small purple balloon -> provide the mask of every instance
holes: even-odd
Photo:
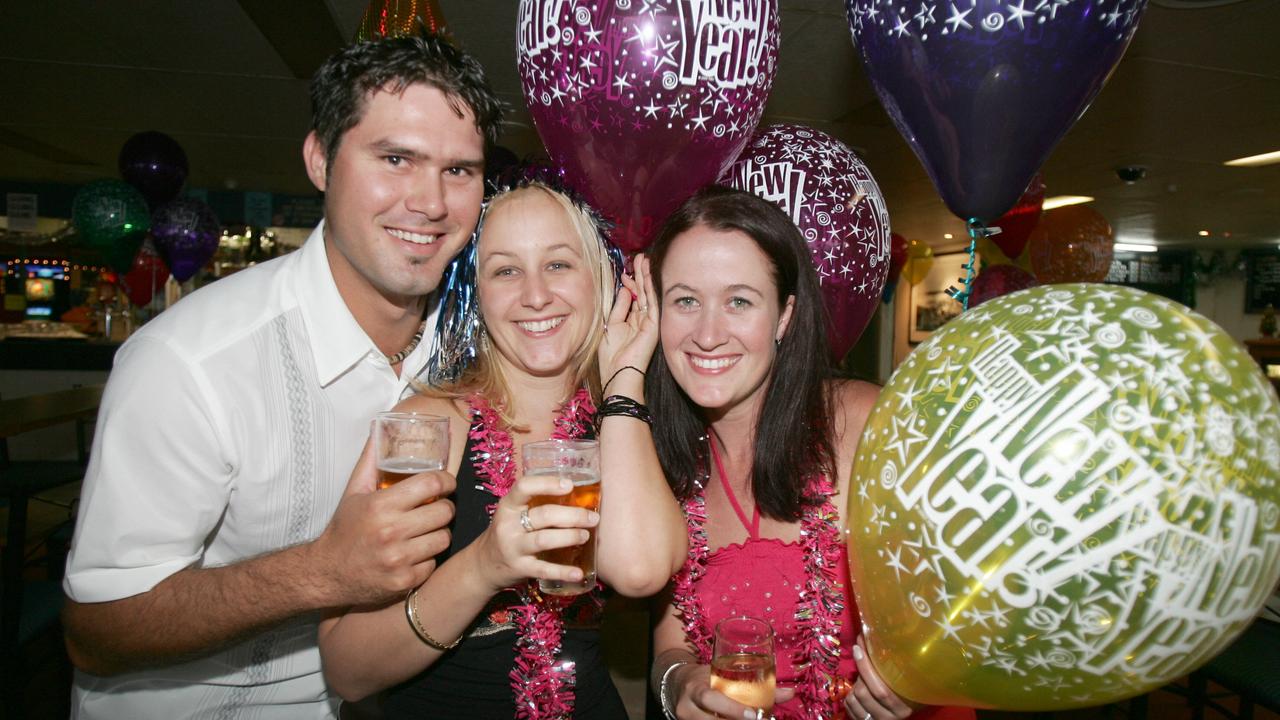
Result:
[[[845,0],[854,43],[874,87],[889,116],[920,159],[948,208],[961,219],[995,220],[1011,209],[1067,130],[1082,115],[1114,69],[1134,33],[1147,0]]]
[[[221,229],[219,221],[213,210],[204,202],[189,198],[180,198],[162,206],[155,211],[152,218],[152,233],[156,249],[167,264],[173,276],[180,282],[184,282],[190,278],[211,259],[218,247]]]
[[[723,179],[724,183],[774,202],[791,217],[803,235],[818,273],[831,325],[828,342],[837,361],[851,349],[877,309],[888,276],[891,254],[889,215],[881,191],[866,164],[845,144],[819,131],[799,125],[775,125],[760,129]]]
[[[189,170],[187,157],[181,146],[172,137],[157,131],[148,131],[134,134],[123,145],[118,158],[118,167],[122,178],[141,192],[152,210],[177,197],[185,182]]]
[[[551,158],[564,169],[566,181],[616,224],[612,240],[629,254],[644,249],[666,216],[701,187],[712,182],[735,160],[760,120],[774,75],[778,45],[778,0],[582,0],[572,3],[555,0],[520,0],[516,40],[518,69],[529,112]]]

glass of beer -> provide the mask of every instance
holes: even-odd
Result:
[[[371,431],[379,476],[378,489],[385,489],[410,476],[418,473],[445,469],[449,453],[449,420],[444,417],[419,413],[387,411],[378,413],[372,422]]]
[[[569,494],[560,496],[538,496],[531,499],[530,508],[551,504],[569,505],[598,512],[600,504],[600,468],[599,443],[594,440],[549,440],[522,445],[524,474],[529,475],[553,476],[573,481],[573,489]],[[539,559],[556,564],[575,566],[583,571],[584,577],[580,582],[539,579],[539,590],[547,594],[564,596],[581,594],[594,588],[596,583],[595,553],[596,549],[596,528],[588,528],[589,539],[581,545],[538,552]]]
[[[734,700],[757,710],[761,717],[768,716],[773,710],[776,683],[773,630],[768,622],[754,617],[738,616],[724,619],[717,624],[714,634],[714,652],[711,669],[710,686]]]

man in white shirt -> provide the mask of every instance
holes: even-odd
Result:
[[[363,449],[372,415],[399,400],[409,377],[425,364],[433,338],[416,341],[443,270],[474,230],[483,193],[483,149],[496,133],[502,110],[477,63],[437,37],[380,40],[347,48],[328,60],[312,81],[313,125],[302,150],[308,174],[325,196],[325,219],[299,251],[218,281],[184,299],[140,330],[120,349],[104,396],[64,587],[69,598],[64,615],[68,651],[77,669],[73,690],[73,718],[330,718],[338,706],[323,684],[314,626],[321,613],[393,600],[424,581],[447,543],[452,504],[427,500],[451,493],[455,480],[445,472],[422,473],[376,493],[376,467]]]

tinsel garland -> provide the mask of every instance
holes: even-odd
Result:
[[[835,489],[827,478],[819,475],[808,481],[805,496],[818,499],[817,504],[806,506],[801,518],[801,539],[806,577],[795,614],[803,638],[794,651],[793,662],[801,677],[795,686],[804,718],[830,718],[833,704],[842,698],[848,683],[837,675],[841,644],[839,636],[846,603],[835,571],[843,557],[838,513],[830,501]],[[686,639],[702,664],[710,664],[712,657],[712,632],[696,588],[705,571],[709,553],[706,529],[705,478],[683,504],[689,533],[689,552],[686,561],[675,577],[674,602],[681,617]]]
[[[536,580],[529,580],[516,589],[521,604],[510,607],[516,626],[516,659],[510,675],[515,702],[516,717],[534,720],[569,717],[573,715],[576,668],[572,660],[556,662],[562,647],[564,610],[574,599],[542,595],[538,592]],[[472,460],[483,489],[500,500],[510,489],[516,480],[514,446],[510,433],[501,423],[499,413],[480,395],[468,397],[472,420],[469,436],[475,449]],[[579,390],[563,408],[553,427],[552,439],[576,439],[591,436],[594,429],[595,408],[586,388]],[[487,506],[491,516],[496,507],[495,503]]]

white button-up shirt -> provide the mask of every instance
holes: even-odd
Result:
[[[137,332],[120,348],[103,398],[64,586],[68,596],[79,602],[107,602],[143,593],[182,568],[224,565],[318,537],[334,511],[369,432],[371,415],[394,405],[407,388],[346,307],[333,280],[323,244],[322,223],[298,251],[217,281],[175,304]],[[77,672],[73,690],[73,718],[324,718],[336,716],[337,703],[322,681],[314,617],[303,617],[209,657],[167,667],[104,678]],[[413,370],[425,366],[433,336],[431,330],[401,367]]]

